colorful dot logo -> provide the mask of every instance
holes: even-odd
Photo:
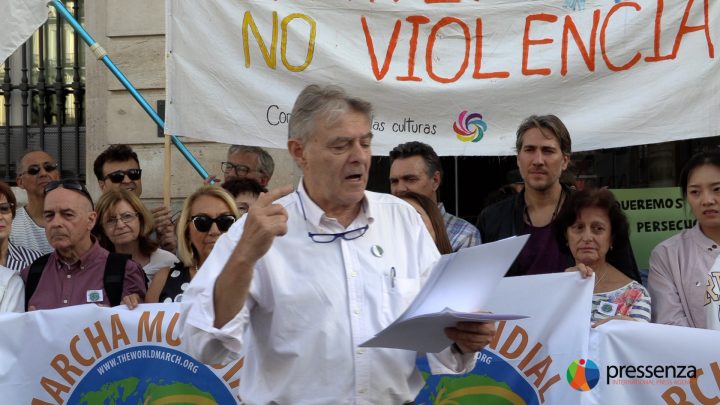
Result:
[[[566,373],[568,382],[573,389],[580,391],[588,391],[595,387],[599,381],[600,375],[599,369],[596,363],[589,359],[579,359],[572,362],[567,369],[567,373]]]
[[[456,133],[459,140],[463,142],[479,142],[482,138],[488,127],[481,114],[479,113],[468,113],[468,111],[462,111],[457,120],[453,125],[453,128]]]

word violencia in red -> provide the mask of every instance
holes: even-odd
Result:
[[[657,0],[652,30],[653,52],[644,56],[639,50],[626,61],[612,56],[612,45],[607,37],[608,29],[620,10],[626,8],[638,13],[646,11],[637,2],[623,2],[615,4],[603,15],[600,9],[592,11],[592,23],[588,39],[583,39],[578,26],[571,15],[560,16],[548,13],[529,14],[525,18],[521,49],[522,55],[521,75],[526,76],[550,76],[553,70],[547,66],[532,66],[533,49],[555,43],[557,38],[533,36],[533,29],[543,24],[562,24],[562,34],[560,40],[560,75],[568,75],[568,53],[573,41],[590,73],[596,71],[596,57],[598,50],[607,69],[616,72],[630,70],[641,62],[652,63],[676,59],[684,37],[688,34],[700,31],[704,33],[709,59],[714,59],[714,45],[710,36],[709,0],[702,0],[702,25],[688,25],[693,8],[694,0],[686,0],[682,18],[679,22],[671,51],[664,53],[661,49],[661,33],[670,31],[668,27],[663,27],[664,0]],[[366,16],[360,18],[373,74],[377,81],[385,80],[395,56],[395,50],[401,38],[403,25],[411,24],[411,34],[401,39],[408,41],[407,74],[394,77],[398,81],[424,81],[423,77],[415,69],[421,34],[421,26],[432,24],[426,39],[424,61],[427,78],[438,83],[452,83],[465,76],[470,65],[471,57],[473,63],[471,75],[473,79],[503,79],[511,76],[510,70],[483,71],[484,46],[483,39],[483,18],[476,17],[474,23],[474,34],[467,22],[455,17],[444,17],[433,23],[428,17],[421,15],[411,15],[403,19],[396,19],[386,49],[384,58],[376,53],[376,42],[380,48],[381,42],[374,38]],[[453,26],[464,35],[465,49],[464,56],[453,76],[442,76],[435,71],[433,53],[441,28]],[[425,1],[435,3],[444,1]]]

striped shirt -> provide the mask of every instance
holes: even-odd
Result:
[[[10,269],[18,272],[28,266],[36,259],[42,255],[40,252],[20,246],[15,246],[11,241],[8,245],[8,254],[6,263],[6,267]]]
[[[28,249],[35,250],[43,254],[51,253],[54,250],[48,241],[44,227],[37,225],[27,212],[26,208],[22,207],[16,211],[16,215],[13,221],[12,230],[10,236],[10,242],[19,247],[24,247]]]
[[[632,281],[622,287],[612,291],[593,294],[592,309],[591,319],[593,322],[619,315],[623,315],[628,316],[638,321],[650,322],[651,314],[651,298],[646,288],[636,281]]]
[[[443,204],[439,203],[438,205],[444,220],[447,232],[453,251],[457,251],[462,248],[475,246],[481,244],[481,235],[477,228],[467,221],[463,219],[448,213],[445,209]]]

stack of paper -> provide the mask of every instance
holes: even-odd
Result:
[[[405,312],[394,322],[374,337],[359,346],[364,347],[380,347],[404,349],[421,352],[434,353],[441,351],[452,343],[443,330],[461,321],[487,321],[520,319],[526,317],[521,315],[481,313],[496,286],[503,277],[529,238],[527,234],[473,247],[462,249],[455,253],[442,256],[433,270],[428,280]]]

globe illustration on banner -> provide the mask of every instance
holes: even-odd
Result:
[[[148,345],[132,347],[112,354],[104,358],[88,371],[72,392],[67,403],[82,405],[109,404],[196,404],[200,405],[221,404],[236,404],[236,400],[220,378],[208,367],[184,353],[165,347]]]
[[[508,404],[525,405],[540,405],[540,399],[535,389],[518,370],[499,356],[494,356],[491,364],[478,361],[474,370],[469,374],[457,376],[431,374],[426,357],[418,358],[417,365],[424,377],[426,384],[415,399],[414,403],[419,405],[442,404],[465,405],[504,405]],[[492,355],[489,351],[484,350],[480,353]]]
[[[599,381],[600,376],[599,369],[596,363],[589,359],[580,359],[578,360],[574,360],[569,366],[566,373],[568,382],[573,389],[580,391],[588,391],[595,387]]]

